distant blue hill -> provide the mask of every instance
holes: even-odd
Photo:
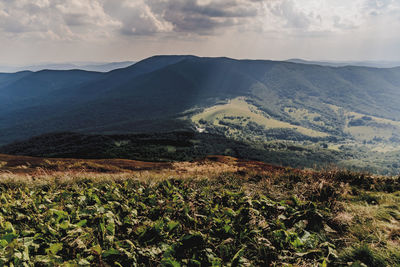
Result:
[[[339,67],[350,66],[372,67],[377,68],[389,68],[398,67],[400,66],[400,62],[398,61],[312,61],[301,59],[290,59],[286,61],[288,62],[304,64],[311,64],[325,66]]]
[[[77,69],[89,71],[107,72],[111,71],[115,69],[124,68],[134,64],[136,62],[130,61],[124,61],[122,62],[100,63],[87,62],[73,63],[53,63],[33,65],[21,66],[10,66],[0,65],[0,72],[12,73],[16,72],[25,71],[34,71],[47,70],[45,69],[52,70],[70,70]]]

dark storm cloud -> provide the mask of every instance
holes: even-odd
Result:
[[[182,13],[189,14],[194,14],[199,15],[210,18],[215,17],[249,17],[257,15],[257,9],[248,5],[253,1],[232,1],[217,2],[211,3],[204,5],[200,5],[196,0],[174,1],[170,0],[169,2],[157,1],[149,1],[154,3],[161,2],[163,7],[170,11],[174,10]]]
[[[257,16],[257,9],[252,6],[248,6],[250,1],[227,1],[216,3],[210,3],[206,5],[199,5],[197,1],[192,0],[175,1],[171,0],[167,2],[159,1],[150,1],[152,10],[157,11],[162,14],[164,19],[172,24],[175,31],[179,31],[201,33],[213,32],[216,28],[231,26],[242,23],[244,22],[246,18]]]
[[[246,20],[256,17],[258,14],[260,0],[235,0],[211,1],[208,3],[201,3],[201,1],[191,0],[150,0],[143,1],[143,5],[122,5],[122,9],[116,12],[115,2],[106,1],[111,6],[109,9],[110,13],[115,14],[120,18],[123,24],[121,32],[125,34],[153,34],[157,32],[184,32],[198,34],[212,34],[220,28],[238,25],[246,22]]]

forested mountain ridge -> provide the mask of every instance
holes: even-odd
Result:
[[[74,132],[104,134],[168,132],[180,130],[191,130],[223,135],[235,139],[266,142],[278,140],[300,144],[316,144],[333,150],[354,149],[375,150],[380,153],[396,153],[400,136],[400,68],[383,69],[351,66],[335,67],[262,60],[238,60],[227,58],[205,58],[186,55],[182,56],[156,56],[146,59],[126,68],[104,73],[80,71],[54,71],[24,72],[0,75],[0,145],[42,134],[54,132]]]

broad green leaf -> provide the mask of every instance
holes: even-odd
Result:
[[[70,224],[69,225],[69,221],[65,220],[63,222],[59,224],[59,227],[64,230],[68,229]]]
[[[0,239],[0,248],[3,248],[7,246],[8,245],[8,241],[4,239]]]
[[[78,262],[79,265],[82,266],[90,266],[90,262],[88,260],[84,259],[80,259]]]
[[[3,235],[1,238],[1,240],[5,240],[7,243],[11,243],[12,241],[13,240],[18,237],[18,235],[14,233],[10,233]]]
[[[103,252],[102,256],[105,257],[107,257],[113,255],[118,255],[121,253],[117,250],[112,248],[112,249],[107,250]]]
[[[161,262],[161,266],[166,267],[179,267],[181,266],[179,262],[175,261],[174,259],[168,258],[167,259],[163,259]]]
[[[100,245],[95,245],[97,246],[94,246],[90,249],[98,255],[101,255],[102,253],[102,249]]]
[[[49,248],[45,250],[47,251],[45,252],[52,254],[52,255],[56,255],[57,253],[63,249],[63,244],[61,243],[53,243],[55,244],[50,244]]]
[[[87,224],[87,220],[85,219],[80,221],[76,224],[78,227],[82,227],[86,225]]]
[[[172,231],[180,225],[180,223],[175,221],[169,221],[167,225],[168,227],[168,231],[170,232]]]
[[[6,223],[5,221],[3,228],[4,226],[4,231],[8,233],[15,233],[15,230],[11,222],[6,221]]]

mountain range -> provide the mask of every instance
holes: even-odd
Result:
[[[34,65],[18,66],[0,65],[0,72],[10,73],[24,71],[30,71],[53,70],[72,70],[76,69],[90,71],[106,72],[111,71],[115,69],[127,67],[135,63],[132,61],[125,61],[121,62],[104,62],[100,63],[96,62],[83,62],[61,63],[47,63]]]
[[[339,67],[350,66],[372,67],[373,68],[391,68],[398,67],[400,66],[400,62],[396,61],[328,61],[314,61],[310,60],[298,59],[295,58],[293,59],[286,60],[289,62],[305,64],[311,64],[325,66]]]
[[[204,58],[188,55],[176,56],[154,56],[127,67],[103,73],[74,70],[65,71],[45,70],[36,72],[26,71],[9,74],[0,74],[0,145],[52,132],[77,132],[87,134],[114,134],[193,131],[222,135],[237,140],[257,142],[292,142],[301,146],[313,144],[337,151],[363,151],[373,151],[387,155],[397,153],[400,140],[400,68],[377,68],[350,66],[338,67],[265,60],[238,60],[227,58]]]

